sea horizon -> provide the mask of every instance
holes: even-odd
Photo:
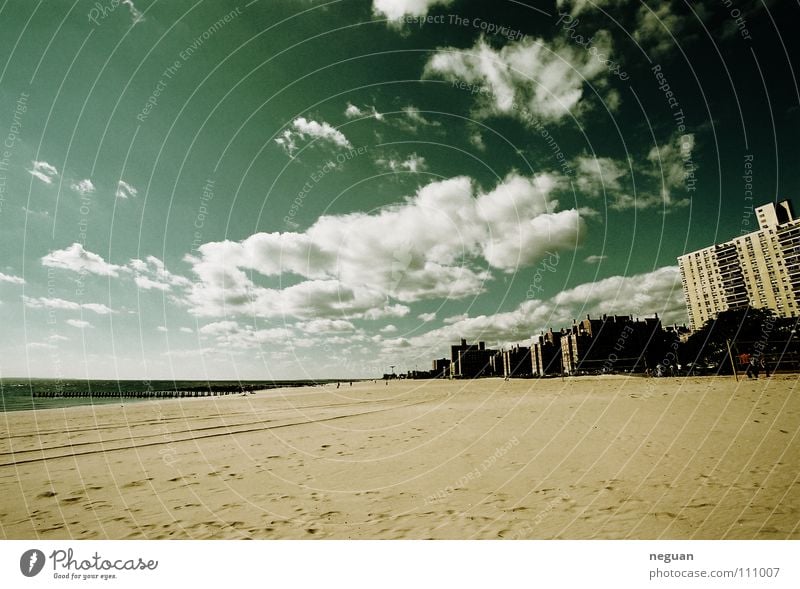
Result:
[[[0,382],[0,411],[5,412],[48,409],[90,405],[104,405],[122,402],[129,403],[158,400],[240,394],[275,388],[298,387],[322,385],[339,381],[346,382],[358,379],[307,379],[223,380],[161,379],[156,380],[140,379],[56,379],[44,377],[1,377]]]

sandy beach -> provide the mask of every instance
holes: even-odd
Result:
[[[4,539],[320,538],[353,539],[588,539],[800,539],[800,400],[797,375],[735,383],[732,378],[651,379],[610,376],[544,380],[402,381],[264,391],[252,395],[4,413],[0,422],[0,523]]]

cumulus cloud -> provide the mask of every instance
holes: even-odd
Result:
[[[333,333],[342,333],[355,331],[355,326],[349,321],[343,320],[321,319],[314,320],[297,324],[296,327],[306,333],[314,334]]]
[[[240,242],[212,242],[201,245],[195,254],[186,258],[198,280],[189,290],[188,302],[196,315],[219,316],[228,313],[248,313],[263,317],[291,316],[298,318],[374,318],[407,313],[409,308],[395,304],[434,298],[461,298],[480,294],[491,275],[484,265],[509,272],[537,261],[547,251],[576,247],[581,240],[585,226],[578,209],[558,211],[558,203],[551,193],[564,186],[564,179],[545,172],[528,179],[513,172],[489,192],[480,192],[469,178],[461,177],[429,183],[400,204],[385,207],[375,212],[321,217],[303,233],[258,233]],[[293,274],[306,280],[280,290],[256,285],[248,275],[249,270],[265,276]]]
[[[576,171],[575,187],[582,193],[592,196],[598,196],[619,193],[625,189],[622,181],[629,173],[628,167],[622,162],[608,157],[597,157],[579,156],[574,163]]]
[[[373,11],[375,15],[385,17],[391,22],[397,23],[405,16],[412,16],[417,17],[426,15],[432,6],[449,6],[453,0],[373,0]]]
[[[472,47],[467,50],[453,47],[437,50],[427,63],[425,69],[426,75],[471,84],[484,90],[476,94],[478,102],[477,114],[485,116],[498,114],[518,116],[524,121],[535,115],[544,120],[559,120],[574,111],[583,97],[583,89],[586,82],[599,82],[600,74],[608,74],[605,66],[588,51],[560,38],[549,44],[541,39],[526,37],[495,50],[483,37]],[[610,36],[603,34],[595,45],[606,55],[610,54]]]
[[[392,124],[396,127],[409,132],[416,132],[423,127],[440,127],[442,123],[427,118],[422,113],[419,108],[413,105],[406,105],[401,110],[401,116],[392,120]]]
[[[433,321],[436,317],[436,313],[430,312],[432,313],[423,313],[419,315],[418,316],[419,319],[424,322],[428,322]]]
[[[677,45],[683,46],[697,38],[703,23],[707,23],[716,12],[724,11],[725,15],[729,16],[723,2],[716,6],[712,3],[694,2],[689,11],[687,3],[677,0],[663,0],[657,3],[645,3],[638,0],[557,0],[559,13],[569,13],[573,18],[577,17],[588,22],[608,22],[608,15],[613,15],[619,22],[619,26],[626,31],[640,47],[653,57],[666,58],[677,53]],[[761,2],[739,2],[741,15],[748,19],[753,12],[760,11],[765,4]],[[730,36],[732,30],[738,33],[733,19],[727,18],[720,28],[723,37]]]
[[[95,187],[90,179],[83,179],[78,182],[71,184],[71,189],[82,196],[84,196],[95,192]]]
[[[36,309],[42,309],[42,308],[73,311],[87,310],[100,315],[106,315],[116,312],[105,305],[97,303],[80,303],[52,297],[40,297],[36,298],[28,297],[23,295],[22,300],[26,307]]]
[[[41,261],[44,266],[68,270],[79,273],[84,272],[104,276],[117,277],[124,268],[107,262],[99,255],[86,250],[81,244],[76,242],[70,246],[61,250],[56,250],[42,257]]]
[[[16,284],[21,285],[27,283],[23,278],[11,275],[3,274],[5,273],[0,272],[0,282],[4,282],[12,284]]]
[[[585,257],[584,262],[590,264],[597,264],[607,259],[609,257],[606,255],[590,255],[590,256]]]
[[[689,205],[688,191],[694,190],[696,165],[693,154],[695,142],[693,133],[680,136],[676,135],[663,144],[652,147],[645,157],[631,163],[607,157],[578,156],[573,162],[576,171],[575,186],[580,193],[590,197],[603,197],[609,204],[610,208],[617,210],[655,208],[669,209]],[[631,182],[631,171],[635,175],[636,183]],[[633,192],[634,184],[637,191]]]
[[[203,326],[199,331],[202,336],[213,337],[218,345],[223,345],[227,348],[245,349],[250,348],[255,348],[265,345],[284,345],[293,340],[295,334],[292,329],[281,327],[257,329],[250,325],[241,326],[234,321],[221,321]]]
[[[677,266],[661,267],[651,272],[632,276],[614,276],[592,283],[585,283],[559,293],[551,298],[544,300],[533,299],[524,301],[512,311],[473,317],[464,315],[447,320],[445,326],[409,340],[412,347],[429,350],[438,349],[463,337],[472,340],[481,340],[501,345],[523,341],[529,342],[531,337],[551,327],[557,329],[570,326],[573,320],[582,318],[587,314],[598,316],[604,313],[643,316],[650,316],[657,312],[664,323],[683,322],[687,319],[681,284],[680,273]]]
[[[427,170],[427,164],[425,158],[417,155],[415,151],[404,159],[397,157],[376,158],[375,163],[379,166],[393,172],[401,172],[418,173]]]
[[[685,206],[689,205],[689,199],[682,195],[694,189],[696,180],[695,172],[699,168],[694,159],[695,137],[693,133],[683,135],[676,135],[668,142],[662,145],[655,145],[648,154],[647,160],[651,165],[647,172],[650,176],[660,187],[656,195],[650,198],[660,205],[669,206]]]
[[[31,342],[26,344],[26,347],[31,350],[52,350],[57,349],[57,346],[51,343],[39,342]]]
[[[191,283],[188,279],[182,276],[174,274],[166,269],[164,262],[154,256],[148,256],[145,260],[135,259],[130,260],[128,267],[133,271],[135,284],[142,290],[159,290],[163,292],[171,291],[173,287],[182,288],[188,287]]]
[[[93,326],[90,322],[83,320],[77,320],[71,319],[66,321],[66,324],[80,329],[93,328]]]
[[[28,170],[30,174],[43,182],[51,185],[53,177],[58,175],[57,169],[53,166],[45,161],[32,161],[32,169]]]
[[[124,181],[120,180],[118,183],[117,189],[115,193],[115,197],[125,199],[135,197],[137,196],[138,192],[136,188]]]
[[[289,129],[285,130],[275,141],[292,158],[299,149],[298,142],[303,141],[309,141],[321,144],[329,144],[340,148],[351,149],[352,145],[343,133],[326,122],[319,122],[302,117],[298,117],[292,123]]]
[[[122,0],[120,3],[127,6],[129,10],[133,26],[145,20],[143,15],[135,6],[132,0]]]
[[[366,107],[359,107],[349,102],[348,103],[344,113],[345,117],[349,119],[354,119],[358,118],[371,117],[379,121],[383,120],[384,116],[382,113],[378,112],[375,106],[373,105]]]
[[[671,3],[667,1],[656,5],[655,10],[643,3],[639,7],[636,27],[633,38],[651,54],[658,56],[663,56],[676,51],[676,46],[687,41],[682,34],[684,30],[684,25],[687,19],[674,13]]]

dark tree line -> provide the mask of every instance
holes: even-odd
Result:
[[[679,355],[683,366],[705,367],[712,372],[732,373],[730,358],[731,354],[739,369],[746,355],[762,358],[774,369],[794,370],[798,368],[800,345],[800,318],[783,318],[776,316],[772,310],[749,307],[721,311],[715,319],[709,320],[680,346]]]

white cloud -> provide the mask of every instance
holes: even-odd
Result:
[[[342,333],[355,331],[355,326],[349,321],[344,320],[320,319],[317,319],[303,323],[298,323],[295,327],[306,333],[314,334],[335,333]]]
[[[682,35],[685,19],[673,14],[670,2],[666,1],[656,5],[655,11],[642,2],[637,13],[637,24],[633,35],[635,40],[646,48],[648,53],[658,56],[663,56],[675,51],[680,42],[686,42]]]
[[[330,144],[342,148],[351,149],[352,145],[340,131],[329,124],[325,122],[319,122],[302,117],[298,117],[292,123],[290,128],[286,130],[274,141],[286,151],[292,158],[298,149],[298,142],[308,140],[322,144]]]
[[[469,141],[474,147],[480,151],[486,151],[486,145],[482,136],[480,132],[476,131],[469,136]]]
[[[597,264],[607,259],[609,257],[606,255],[590,255],[590,256],[585,257],[584,262],[590,264]]]
[[[344,113],[346,118],[359,118],[365,115],[364,114],[363,110],[353,104],[348,102],[346,109]]]
[[[132,0],[122,0],[121,4],[128,6],[132,21],[133,25],[137,24],[145,20],[143,15],[135,6]]]
[[[424,322],[428,322],[433,321],[436,317],[436,313],[430,312],[432,313],[423,313],[419,315],[418,314],[418,318]]]
[[[166,333],[167,331],[168,333],[168,328],[164,326],[158,326],[156,327],[157,331]]]
[[[407,105],[401,109],[405,119],[401,119],[395,123],[398,127],[411,131],[416,131],[421,127],[428,126],[437,127],[441,126],[441,123],[437,121],[433,121],[425,117],[417,107],[413,105]]]
[[[587,10],[594,10],[618,7],[630,2],[630,0],[557,0],[557,5],[559,12],[564,13],[569,12],[573,17],[579,15]]]
[[[633,163],[632,170],[636,177],[636,183],[630,181],[631,166],[625,161],[604,157],[579,156],[573,161],[577,174],[574,184],[578,191],[586,196],[605,198],[611,208],[617,210],[655,208],[669,209],[689,205],[689,199],[686,195],[695,184],[695,172],[698,167],[694,161],[693,154],[695,142],[693,133],[674,137],[662,145],[653,147],[644,158]],[[632,189],[634,184],[638,190],[635,194]]]
[[[464,320],[468,318],[468,314],[457,314],[459,315],[450,316],[443,319],[443,323],[447,325],[454,324]]]
[[[622,162],[606,157],[597,157],[579,156],[574,163],[576,168],[577,176],[575,183],[576,188],[582,193],[591,196],[600,196],[618,192],[624,189],[620,180],[624,178],[629,174],[628,167]]]
[[[195,333],[193,329],[186,327],[181,327],[179,331],[185,333],[193,334]]]
[[[27,344],[26,343],[26,347],[31,350],[50,350],[57,349],[57,347],[51,343],[37,342],[31,342]]]
[[[106,276],[117,277],[124,267],[108,263],[99,255],[85,250],[81,244],[76,242],[64,249],[60,250],[56,250],[44,256],[41,260],[44,266],[69,270],[75,272],[85,272],[102,276]]]
[[[65,322],[69,325],[81,329],[89,328],[93,328],[92,324],[87,321],[70,319]]]
[[[16,284],[21,285],[27,283],[23,278],[11,275],[3,274],[5,273],[0,272],[0,282],[4,282],[12,284]]]
[[[226,320],[205,325],[199,330],[202,336],[214,337],[218,345],[235,348],[253,348],[265,345],[285,345],[293,341],[295,333],[289,328],[273,328],[255,329],[252,325],[241,326],[234,321]]]
[[[565,185],[563,179],[548,173],[527,178],[512,173],[489,193],[478,192],[469,178],[461,177],[429,183],[401,204],[384,207],[371,214],[361,213],[322,217],[303,233],[258,233],[240,242],[213,242],[200,245],[196,254],[186,258],[199,280],[189,290],[188,301],[195,315],[218,316],[230,313],[247,313],[262,317],[331,318],[374,318],[409,312],[406,306],[393,304],[392,299],[404,303],[433,298],[460,298],[480,294],[491,274],[477,262],[483,257],[492,267],[507,271],[534,263],[547,251],[576,247],[583,233],[584,223],[578,210],[559,211],[551,193]],[[280,290],[256,286],[248,275],[249,270],[267,276],[293,274],[307,280]]]
[[[469,340],[484,340],[493,345],[505,345],[517,342],[530,342],[531,337],[550,327],[555,329],[571,326],[573,319],[579,319],[587,315],[598,316],[605,314],[633,314],[638,317],[651,316],[657,312],[664,323],[681,322],[686,321],[686,310],[681,287],[680,273],[676,265],[660,268],[648,273],[631,276],[615,276],[592,283],[586,283],[564,291],[547,300],[530,299],[525,301],[512,311],[474,317],[463,315],[445,320],[446,326],[410,339],[410,343],[415,349],[424,350],[429,354],[442,349],[463,337]]]
[[[575,111],[583,96],[584,85],[588,82],[598,82],[597,77],[608,72],[605,66],[588,51],[561,38],[549,43],[540,39],[526,37],[495,50],[483,37],[471,49],[447,48],[436,51],[425,66],[427,76],[437,76],[449,81],[464,82],[481,91],[475,93],[479,102],[477,114],[484,116],[500,114],[516,116],[527,122],[534,115],[544,120],[558,120]],[[605,35],[594,45],[606,55],[610,53],[610,36]]]
[[[84,179],[80,181],[71,185],[71,189],[76,192],[82,196],[84,196],[95,192],[95,187],[90,179]]]
[[[128,266],[134,274],[134,283],[142,290],[159,290],[164,292],[171,291],[173,287],[182,288],[188,287],[191,283],[187,278],[171,273],[162,261],[154,256],[148,256],[145,260],[135,259],[130,260]]]
[[[225,321],[214,322],[203,326],[198,330],[201,335],[217,336],[235,332],[238,328],[238,325],[235,321],[227,320]]]
[[[453,0],[373,0],[373,11],[375,15],[384,17],[391,21],[399,22],[405,15],[417,17],[426,15],[431,7],[435,5],[444,6],[449,6]]]
[[[33,176],[47,184],[52,184],[52,178],[59,174],[58,173],[57,169],[53,166],[45,161],[32,161],[32,169],[27,171]]]
[[[166,291],[170,290],[169,284],[157,282],[145,276],[136,276],[134,279],[135,284],[142,290],[157,290]]]
[[[529,179],[512,173],[491,192],[478,198],[477,205],[478,213],[491,231],[483,246],[483,255],[492,266],[508,271],[532,265],[549,251],[575,248],[581,241],[585,232],[585,226],[579,211],[575,209],[556,212],[558,203],[550,198],[554,192],[563,187],[564,179],[554,174],[542,173]]]
[[[418,173],[427,170],[427,165],[424,157],[418,155],[414,152],[403,160],[397,157],[379,158],[375,160],[376,164],[392,172],[403,172]]]
[[[136,197],[139,191],[133,186],[124,181],[120,180],[118,183],[117,189],[114,195],[118,198],[126,199],[129,198]]]
[[[383,120],[384,116],[382,113],[378,112],[374,105],[364,108],[359,107],[349,102],[344,113],[345,117],[349,119],[371,117],[379,121]]]
[[[393,333],[397,333],[398,329],[395,325],[391,324],[390,324],[380,329],[380,333],[388,334]]]
[[[650,199],[660,206],[687,206],[691,200],[683,195],[695,187],[695,172],[698,167],[694,159],[695,134],[686,134],[681,136],[676,134],[667,144],[654,146],[648,154],[647,159],[651,166],[648,172],[652,179],[658,184],[661,189]]]
[[[79,303],[57,298],[40,297],[34,298],[23,295],[22,300],[26,307],[36,309],[42,309],[42,308],[74,311],[87,310],[100,315],[105,315],[115,313],[113,310],[105,305],[97,303]]]

